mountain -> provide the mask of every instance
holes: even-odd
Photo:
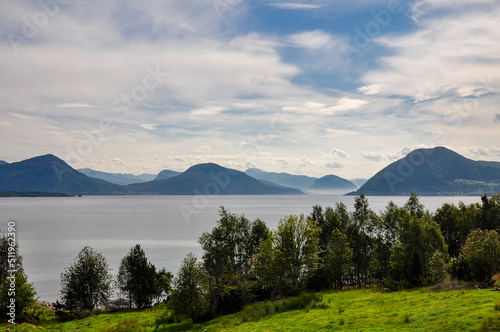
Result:
[[[179,172],[168,170],[162,170],[154,179],[154,180],[158,180],[167,179],[178,175],[182,173],[180,172]]]
[[[242,195],[265,194],[302,194],[301,190],[274,185],[264,183],[242,172],[236,170],[225,168],[212,163],[194,165],[181,174],[171,178],[143,183],[134,184],[127,186],[132,192],[147,194],[182,195]]]
[[[8,163],[2,160],[0,160],[0,166],[5,164],[9,164]]]
[[[327,175],[320,178],[315,181],[312,187],[312,190],[323,191],[329,191],[338,192],[342,194],[352,190],[356,190],[358,188],[351,181],[341,178],[335,175]]]
[[[368,179],[362,178],[353,178],[355,179],[350,179],[351,182],[358,188],[359,188],[368,181]]]
[[[349,194],[358,195],[362,194],[369,195],[408,195],[412,192],[422,195],[479,195],[486,193],[490,194],[500,192],[500,162],[476,161],[466,158],[455,152],[443,147],[438,147],[430,149],[416,149],[403,158],[389,165],[377,173],[355,192]]]
[[[303,175],[294,175],[287,173],[282,173],[268,172],[255,168],[250,168],[245,171],[246,174],[264,182],[277,184],[283,186],[295,188],[308,191],[328,191],[343,194],[348,191],[358,189],[352,182],[334,175],[328,175],[321,178],[311,177]]]
[[[246,174],[259,180],[269,181],[276,184],[284,186],[302,189],[310,189],[318,178],[301,175],[294,175],[286,173],[282,173],[268,172],[255,168],[250,168],[245,171],[245,175]]]
[[[123,173],[110,173],[98,171],[87,168],[79,169],[77,171],[90,177],[100,179],[116,184],[122,185],[126,185],[135,183],[151,181],[155,178],[155,175],[149,174],[144,173],[140,175],[136,175]]]
[[[64,193],[74,195],[92,195],[121,194],[130,193],[127,188],[99,179],[89,177],[77,171],[71,167],[62,160],[53,155],[49,154],[0,166],[0,191],[32,191],[56,193]]]

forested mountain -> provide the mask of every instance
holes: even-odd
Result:
[[[253,194],[301,194],[301,190],[266,184],[242,172],[236,170],[225,168],[212,163],[194,165],[180,175],[167,179],[129,185],[130,190],[137,193],[143,193],[171,195],[216,195],[220,194],[224,195]]]
[[[77,171],[71,167],[62,160],[53,155],[49,154],[17,162],[4,165],[0,167],[0,191],[36,191],[41,192],[64,193],[74,195],[83,194],[87,195],[108,194],[126,194],[130,191],[125,187],[102,180],[89,177]]]
[[[476,161],[466,158],[455,152],[443,147],[437,147],[430,149],[416,149],[403,158],[389,165],[377,173],[356,191],[350,194],[357,195],[409,195],[412,191],[420,195],[479,195],[485,193],[491,194],[500,192],[500,162]]]

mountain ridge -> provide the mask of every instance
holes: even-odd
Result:
[[[412,192],[422,195],[476,195],[485,193],[492,194],[500,191],[500,163],[489,161],[474,161],[444,147],[437,147],[430,149],[418,149],[411,152],[406,156],[392,163],[381,170],[356,191],[348,194],[355,195],[408,195]]]

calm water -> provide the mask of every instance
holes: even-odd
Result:
[[[275,228],[281,218],[291,214],[310,214],[313,205],[334,206],[336,202],[343,202],[352,211],[355,197],[305,195],[277,196],[93,196],[77,198],[0,198],[0,230],[5,231],[9,220],[14,219],[17,224],[16,234],[25,270],[34,284],[40,299],[54,301],[59,298],[59,280],[61,272],[74,261],[77,254],[86,244],[103,253],[115,275],[117,271],[120,261],[135,244],[139,243],[145,251],[147,256],[159,269],[164,267],[168,270],[176,273],[183,258],[191,251],[201,257],[201,249],[196,239],[206,230],[210,230],[216,223],[219,207],[223,206],[232,213],[245,214],[248,219],[253,220],[259,218],[265,221],[270,228]],[[433,212],[445,202],[458,204],[461,200],[467,204],[480,201],[480,197],[421,197],[420,199],[427,209]],[[383,211],[390,199],[400,206],[406,202],[407,197],[368,197],[371,208],[377,212]]]

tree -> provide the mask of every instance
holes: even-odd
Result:
[[[473,230],[470,234],[461,250],[461,258],[468,268],[469,275],[465,277],[468,279],[483,282],[489,282],[493,276],[500,271],[500,238],[498,233],[494,230]]]
[[[151,306],[153,300],[156,296],[158,291],[157,286],[157,275],[155,266],[148,261],[142,248],[138,243],[135,247],[131,248],[129,254],[122,259],[120,265],[117,279],[119,288],[128,296],[129,303],[129,307],[134,306],[139,309]]]
[[[34,307],[36,302],[36,292],[32,283],[28,283],[28,278],[23,269],[22,264],[22,258],[18,252],[18,247],[13,238],[3,236],[0,240],[0,314],[2,318],[10,320],[13,322],[20,322],[27,319],[29,309]],[[15,310],[15,315],[10,315],[12,306]]]
[[[105,305],[111,294],[112,277],[109,272],[108,263],[101,253],[97,252],[89,246],[85,246],[78,255],[74,264],[67,268],[61,275],[61,294],[62,300],[66,308],[70,310],[79,312],[83,310],[87,310],[91,311],[98,306]]]
[[[305,219],[303,215],[298,216],[290,216],[280,221],[278,228],[274,235],[275,268],[273,267],[277,273],[276,277],[280,286],[280,290],[285,294],[297,293],[301,291],[310,277],[311,277],[318,267],[318,257],[320,252],[319,243],[319,239],[320,229],[309,219]]]
[[[220,218],[211,232],[204,232],[199,240],[203,250],[203,266],[209,277],[208,282],[210,293],[210,304],[212,316],[221,313],[229,313],[237,310],[245,304],[249,295],[249,289],[247,280],[250,269],[251,258],[256,254],[261,242],[267,238],[269,232],[265,223],[260,220],[251,223],[243,216],[232,214],[221,207],[219,211]]]
[[[350,246],[346,235],[336,228],[332,231],[331,240],[327,249],[325,264],[325,270],[332,278],[336,289],[342,289],[344,284],[344,279],[346,278],[347,272],[352,268],[352,262],[353,252]]]
[[[171,273],[164,268],[157,272],[156,277],[156,297],[155,299],[158,303],[168,297],[171,291],[172,283],[174,277],[172,273]]]
[[[209,311],[209,303],[207,299],[208,295],[206,284],[207,282],[207,276],[201,264],[196,260],[198,259],[191,252],[183,261],[176,278],[174,280],[174,286],[170,302],[175,313],[181,315],[185,315],[191,318],[195,321],[198,321],[206,317]]]

